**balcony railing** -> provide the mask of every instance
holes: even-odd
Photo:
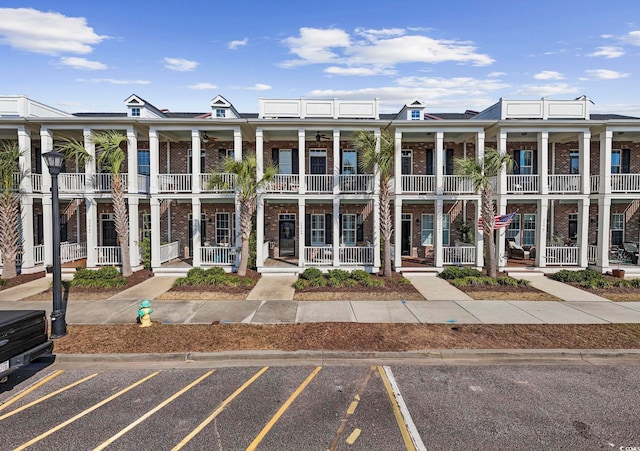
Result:
[[[40,193],[42,192],[42,175],[40,174],[31,174],[31,178],[32,188],[33,192]]]
[[[598,175],[591,175],[590,178],[590,192],[593,193],[599,193],[600,187],[600,176]]]
[[[86,242],[82,243],[61,243],[60,247],[61,261],[62,263],[74,261],[82,259],[87,258],[87,249]]]
[[[551,175],[548,175],[548,187],[549,193],[577,193],[581,192],[581,182],[582,178],[581,175],[573,174],[555,174]]]
[[[587,258],[589,264],[595,264],[597,259],[597,255],[598,247],[597,245],[588,245],[588,254]]]
[[[507,193],[513,194],[522,193],[539,193],[539,175],[519,175],[507,175]]]
[[[579,248],[575,246],[552,246],[546,248],[546,265],[578,265],[579,253]]]
[[[150,191],[150,177],[151,176],[147,175],[138,174],[137,176],[138,186],[138,193],[143,194],[149,193]]]
[[[299,188],[299,175],[295,174],[277,174],[272,182],[268,183],[267,190],[269,192],[298,192]]]
[[[640,192],[640,174],[611,174],[611,192]]]
[[[345,246],[339,248],[339,260],[340,264],[353,265],[373,265],[373,253],[374,249],[373,246]]]
[[[33,250],[34,264],[40,264],[44,263],[44,245],[42,244],[40,245],[34,245]]]
[[[96,246],[95,249],[97,258],[96,261],[96,265],[118,265],[122,262],[121,255],[121,248],[118,246]]]
[[[306,191],[310,193],[329,193],[333,191],[334,175],[315,175],[306,175]]]
[[[113,188],[113,175],[110,173],[102,173],[98,174],[95,174],[93,178],[94,180],[94,190],[97,192],[111,192]],[[128,191],[128,174],[124,173],[120,173],[118,177],[123,188],[125,192]]]
[[[471,178],[466,176],[456,175],[443,175],[443,191],[446,193],[462,193],[471,194],[475,193],[474,187]]]
[[[435,176],[431,175],[402,175],[401,181],[402,185],[402,191],[405,193],[433,193],[435,190]]]
[[[162,263],[178,258],[179,254],[179,243],[180,242],[177,241],[166,244],[160,246],[160,263]]]
[[[331,266],[333,262],[333,250],[332,246],[305,246],[304,251],[304,259],[305,265],[318,266]]]
[[[84,173],[60,173],[58,177],[58,184],[59,192],[64,193],[77,193],[85,191],[86,182],[86,177]]]
[[[205,246],[200,248],[201,262],[204,265],[233,265],[235,261],[237,253],[236,249],[232,247],[212,246]]]
[[[205,174],[200,174],[200,180],[201,190],[204,192],[229,193],[233,193],[235,189],[235,175],[230,173],[221,173],[214,175],[210,173]]]
[[[191,192],[191,174],[158,174],[158,189],[160,193],[170,193],[187,192]]]
[[[373,192],[373,175],[369,174],[348,175],[340,174],[339,176],[339,185],[341,193],[369,193]]]
[[[443,246],[443,264],[448,265],[474,265],[476,261],[476,250],[475,246]]]

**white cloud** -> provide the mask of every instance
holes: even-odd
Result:
[[[501,72],[495,71],[497,72],[492,72],[487,75],[489,77],[495,78],[493,77],[499,77],[507,75],[505,72]]]
[[[60,59],[60,64],[71,67],[75,69],[96,70],[103,70],[108,68],[106,64],[96,61],[91,61],[84,58],[78,57],[64,57]]]
[[[565,95],[579,92],[583,89],[577,86],[572,86],[567,83],[554,83],[556,84],[544,85],[526,85],[522,87],[515,92],[516,95],[543,97],[555,95]]]
[[[391,68],[398,64],[407,63],[434,63],[447,62],[468,63],[478,66],[489,65],[495,61],[486,54],[477,53],[475,46],[471,42],[455,40],[439,40],[417,34],[406,35],[406,30],[398,29],[383,29],[379,30],[357,29],[354,38],[343,30],[335,29],[301,28],[299,37],[289,37],[283,41],[298,58],[283,62],[281,67],[290,67],[313,64],[342,64],[354,67],[372,66],[376,67]]]
[[[625,54],[624,50],[620,47],[612,46],[604,46],[602,47],[598,47],[595,52],[594,52],[586,56],[597,57],[601,56],[607,58],[616,58],[621,56]]]
[[[198,90],[202,90],[217,89],[218,87],[212,83],[202,82],[203,83],[199,83],[192,85],[187,86],[188,89]]]
[[[250,87],[245,88],[249,90],[262,91],[271,90],[272,88],[272,86],[266,84],[258,83]]]
[[[164,58],[165,68],[176,71],[186,72],[189,71],[193,71],[199,64],[198,62],[185,59],[175,58],[171,58],[168,57]]]
[[[603,69],[598,69],[594,70],[589,70],[585,71],[593,78],[598,79],[603,79],[607,80],[623,78],[627,77],[631,74],[627,73],[623,73],[611,70]]]
[[[98,44],[109,37],[96,34],[92,28],[88,26],[85,17],[68,17],[56,12],[44,12],[29,8],[0,8],[0,43],[6,44],[16,49],[31,52],[52,55],[57,55],[61,53],[87,54],[93,51],[92,45]]]
[[[560,80],[565,78],[561,73],[554,71],[543,71],[534,75],[534,78],[540,80]]]
[[[123,80],[108,78],[95,78],[93,79],[77,79],[77,81],[84,82],[96,83],[96,84],[100,83],[104,83],[118,85],[146,85],[152,83],[147,80]]]
[[[235,40],[231,41],[227,44],[228,49],[234,50],[238,48],[239,47],[247,45],[249,40],[245,37],[244,39],[240,40]]]
[[[640,30],[636,30],[638,31],[633,31],[622,37],[622,40],[629,44],[637,46],[640,46]]]
[[[331,66],[324,69],[324,73],[331,75],[358,76],[390,75],[394,75],[397,74],[397,71],[392,69],[387,69],[383,67],[347,67]]]

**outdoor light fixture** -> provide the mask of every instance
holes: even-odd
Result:
[[[51,339],[59,338],[67,334],[67,330],[65,317],[66,313],[62,300],[61,267],[60,244],[60,217],[58,191],[58,176],[60,173],[65,159],[64,155],[58,152],[50,151],[42,155],[48,167],[51,177],[52,209],[52,223],[53,269],[52,273],[53,277],[53,309],[51,315]]]
[[[202,140],[207,141],[209,140],[209,137],[206,132],[203,132],[202,135]]]

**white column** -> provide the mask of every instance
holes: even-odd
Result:
[[[549,199],[544,197],[537,201],[536,231],[536,266],[541,267],[546,267],[546,251],[547,227],[547,223],[549,207]]]
[[[373,206],[373,233],[372,237],[373,253],[373,271],[378,271],[381,266],[380,247],[380,206],[379,197],[375,196],[372,200]],[[395,258],[393,254],[391,254],[391,259]]]
[[[20,172],[24,175],[20,182],[20,189],[22,193],[32,193],[31,172],[31,132],[23,126],[19,126],[17,130],[19,148],[21,153],[19,159]]]
[[[299,181],[299,194],[306,194],[306,176],[305,178],[306,170],[305,160],[306,152],[306,143],[305,138],[306,134],[304,129],[298,129],[298,165],[299,175],[298,173]]]
[[[306,218],[305,213],[306,207],[306,203],[304,198],[298,198],[298,222],[297,220],[298,227],[298,267],[304,267],[305,263],[305,251],[306,235],[305,222]]]
[[[373,192],[375,196],[379,196],[380,190],[381,179],[379,171],[379,166],[375,165],[373,170],[375,174],[379,174],[374,176],[374,181]],[[381,139],[381,132],[379,128],[376,128],[374,131],[375,143],[376,141],[375,149],[376,153],[380,153]]]
[[[612,148],[613,132],[610,130],[606,130],[600,133],[600,183],[599,194],[611,194],[611,170]],[[608,224],[608,217],[607,219],[607,226]]]
[[[158,194],[158,186],[159,164],[159,139],[157,130],[153,128],[150,128],[149,133],[149,142],[150,164],[150,179],[149,184],[150,194]]]
[[[43,219],[43,233],[44,255],[44,262],[46,266],[51,266],[53,262],[52,244],[53,240],[52,225],[52,199],[50,194],[42,197]]]
[[[478,230],[478,225],[480,221],[481,213],[481,201],[475,201],[475,206],[474,225],[473,223],[474,230],[476,253],[476,266],[480,268],[484,266],[484,235],[482,231]]]
[[[28,268],[33,268],[35,265],[33,248],[34,250],[33,223],[33,198],[29,196],[23,196],[21,200],[21,236],[23,253],[22,258],[22,273],[29,273]]]
[[[402,153],[402,132],[395,130],[394,151],[394,170],[395,174],[394,181],[394,188],[396,194],[402,194],[402,161],[401,157]]]
[[[583,268],[588,268],[588,238],[589,216],[590,199],[583,199],[578,202],[578,233],[579,259],[578,265]]]
[[[333,154],[333,170],[332,172],[334,176],[333,179],[333,194],[335,195],[339,193],[339,186],[340,188],[339,180],[339,176],[341,171],[340,162],[340,131],[337,129],[333,129],[333,146],[332,150]]]
[[[257,201],[256,218],[256,266],[259,268],[264,266],[264,261],[268,256],[263,255],[264,235],[264,228],[265,220],[264,222],[265,201],[263,195],[258,195]]]
[[[538,157],[539,191],[543,196],[549,193],[548,181],[548,176],[549,172],[548,163],[548,141],[549,135],[548,131],[542,131],[537,134],[538,146],[537,159]]]
[[[95,267],[97,262],[96,246],[98,246],[98,239],[99,227],[97,209],[97,204],[94,198],[86,196],[85,200],[86,216],[86,228],[87,250],[87,267]],[[45,217],[45,223],[47,222]]]
[[[504,267],[507,263],[507,255],[505,242],[506,232],[506,228],[501,228],[496,230],[496,245],[498,258],[497,259],[499,267]],[[498,198],[497,203],[497,215],[504,215],[506,212],[507,204],[507,200],[504,198]]]
[[[138,158],[137,160],[138,152],[138,146],[136,133],[132,126],[127,128],[127,144],[128,166],[128,193],[137,194],[138,192]]]
[[[97,164],[96,159],[96,155],[95,144],[92,138],[92,132],[90,128],[85,128],[83,131],[83,142],[85,150],[89,153],[90,157],[85,164],[85,188],[87,192],[94,192],[95,190],[93,181],[95,178]]]
[[[504,130],[500,130],[496,137],[497,141],[497,150],[501,156],[507,154],[507,134]],[[497,179],[498,184],[497,187],[497,194],[506,194],[507,184],[506,168],[503,167],[499,172]]]
[[[394,213],[393,217],[394,223],[394,233],[393,238],[394,250],[394,254],[392,257],[395,263],[395,270],[398,271],[398,269],[402,267],[402,251],[401,247],[402,239],[401,233],[402,227],[402,215],[403,199],[396,197],[394,200]],[[375,215],[374,218],[374,260],[376,254],[380,254],[379,246],[380,236],[379,227],[375,228]],[[378,212],[378,225],[380,220],[379,211],[379,198],[374,198],[374,216],[376,211]]]
[[[234,160],[238,162],[242,160],[242,135],[241,131],[239,127],[235,127],[233,131],[234,135]]]
[[[485,146],[485,135],[484,131],[479,131],[476,135],[476,161],[481,162],[484,160]]]
[[[596,260],[596,264],[599,269],[607,268],[610,264],[609,259],[610,233],[610,221],[611,199],[608,197],[598,199],[598,247]]]
[[[196,129],[192,129],[191,133],[192,143],[192,193],[196,194],[200,193],[201,187],[200,188],[201,160],[201,145],[200,132]]]
[[[153,197],[150,200],[151,230],[151,265],[153,269],[159,268],[161,266],[160,253],[161,240],[160,233],[161,229],[160,216],[160,199]]]
[[[264,172],[264,149],[263,132],[262,128],[257,128],[256,133],[256,149],[257,175],[257,179],[260,180],[262,179]]]
[[[434,227],[434,242],[435,264],[436,267],[439,268],[443,267],[443,214],[444,202],[442,198],[438,198],[435,202]]]
[[[442,194],[444,190],[444,134],[441,130],[435,133],[435,143],[436,165],[435,171],[436,175],[436,194]]]
[[[136,197],[132,197],[128,199],[128,205],[129,209],[128,213],[129,221],[129,237],[130,259],[130,263],[133,268],[140,264],[139,231],[139,199]]]
[[[51,178],[44,156],[47,153],[53,150],[53,137],[51,132],[47,128],[43,126],[40,131],[41,141],[41,148],[42,186],[42,192],[49,195],[51,188]],[[51,217],[49,217],[49,222],[51,221]],[[46,224],[46,218],[45,221]]]
[[[582,180],[581,192],[584,194],[590,194],[590,158],[591,136],[591,131],[585,131],[579,134],[579,152],[580,172]]]
[[[340,232],[340,201],[337,197],[333,199],[332,225],[333,247],[333,266],[336,267],[340,266],[340,261],[339,254],[341,241]]]
[[[192,222],[193,256],[192,255],[193,262],[192,267],[200,267],[201,265],[201,202],[199,198],[192,198]]]

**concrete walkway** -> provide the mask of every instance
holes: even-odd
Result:
[[[259,300],[261,301],[266,300],[272,301],[285,300],[293,300],[295,290],[292,288],[292,284],[299,278],[295,275],[267,274],[263,274],[247,297],[248,301]]]
[[[13,301],[30,297],[45,291],[52,285],[52,277],[43,277],[20,285],[5,289],[0,291],[0,301]]]
[[[434,274],[409,273],[404,275],[412,284],[427,300],[432,301],[448,300],[457,301],[469,301],[473,299],[467,295],[467,294],[453,286],[445,280]]]
[[[541,291],[551,294],[564,301],[571,302],[609,302],[607,299],[593,294],[564,283],[556,281],[541,274],[512,274],[512,277],[525,280],[529,280],[531,282],[531,286]]]
[[[139,301],[143,299],[153,300],[161,294],[169,290],[172,286],[177,277],[169,276],[164,276],[160,277],[152,277],[145,281],[123,291],[107,299],[110,301],[113,300],[126,300]]]

